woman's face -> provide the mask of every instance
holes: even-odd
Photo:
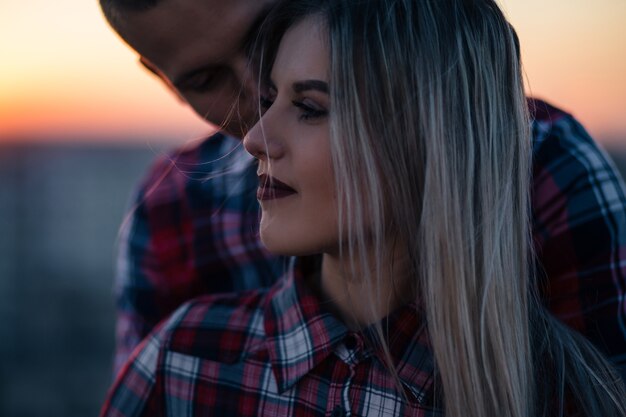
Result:
[[[329,52],[325,41],[324,28],[319,18],[311,17],[305,19],[288,30],[281,41],[271,73],[271,82],[266,96],[262,98],[264,113],[261,119],[250,131],[243,141],[248,152],[260,160],[258,170],[260,182],[257,195],[262,209],[260,229],[261,239],[271,252],[288,255],[302,255],[325,252],[334,253],[338,246],[337,203],[331,159],[329,127]]]

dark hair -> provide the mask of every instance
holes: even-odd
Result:
[[[273,7],[264,22],[261,28],[257,44],[254,48],[261,50],[260,82],[265,82],[269,80],[269,76],[273,65],[280,42],[286,31],[300,21],[314,14],[321,14],[330,8],[330,0],[302,0],[298,1],[288,0],[281,0]]]
[[[124,14],[128,12],[143,12],[152,9],[162,2],[162,0],[99,0],[100,7],[108,22],[115,28],[123,18]]]
[[[143,11],[148,10],[154,7],[163,0],[100,0],[100,5],[104,11],[109,10],[132,11]]]

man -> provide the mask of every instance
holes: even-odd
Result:
[[[107,19],[124,40],[139,53],[141,63],[163,80],[165,84],[192,106],[195,111],[223,130],[200,143],[182,148],[155,163],[139,188],[130,221],[123,228],[116,282],[116,295],[118,308],[115,369],[119,369],[135,346],[163,318],[186,300],[203,293],[232,291],[271,285],[282,272],[283,263],[266,252],[257,236],[258,210],[255,193],[258,183],[255,164],[241,145],[240,138],[255,121],[257,96],[250,56],[260,25],[272,2],[255,0],[218,1],[180,0],[102,0],[101,5]]]
[[[113,27],[127,43],[139,53],[141,62],[208,120],[222,127],[222,131],[201,143],[184,148],[155,163],[139,189],[131,220],[124,229],[116,286],[119,312],[118,321],[116,368],[120,366],[140,340],[161,320],[186,300],[205,293],[243,290],[271,284],[283,270],[283,261],[266,253],[258,239],[258,208],[255,196],[257,182],[255,165],[238,141],[255,121],[257,103],[253,45],[262,20],[274,1],[242,0],[100,0],[104,13]],[[626,362],[626,267],[621,260],[626,257],[626,201],[621,180],[611,164],[585,131],[571,116],[540,101],[528,100],[533,115],[534,165],[533,213],[535,245],[541,279],[540,288],[547,307],[568,325],[580,331],[619,366]]]

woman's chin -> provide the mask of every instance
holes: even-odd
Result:
[[[335,223],[321,221],[315,222],[308,218],[301,221],[294,221],[290,218],[283,218],[276,216],[272,217],[268,216],[266,212],[263,212],[259,228],[260,240],[269,252],[275,255],[292,256],[305,256],[319,254],[328,252],[328,249],[336,247],[339,237]]]
[[[323,252],[323,250],[315,245],[310,245],[297,239],[288,239],[282,236],[274,236],[270,234],[261,232],[261,241],[267,250],[273,255],[288,256],[305,256],[318,254]]]
[[[298,249],[297,245],[295,245],[291,242],[278,239],[264,238],[262,234],[261,240],[266,249],[273,255],[288,256],[299,256],[304,255]]]

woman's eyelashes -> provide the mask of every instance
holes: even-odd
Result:
[[[308,99],[304,99],[302,100],[293,100],[292,103],[294,106],[300,110],[300,114],[299,118],[306,121],[319,119],[324,117],[328,114],[328,110]]]
[[[298,113],[298,119],[304,121],[313,121],[321,119],[328,115],[328,109],[317,101],[309,97],[297,95],[296,98],[291,100],[291,105],[297,109]],[[259,102],[261,114],[264,114],[274,103],[279,93],[273,88],[271,87],[261,92],[259,96]]]

